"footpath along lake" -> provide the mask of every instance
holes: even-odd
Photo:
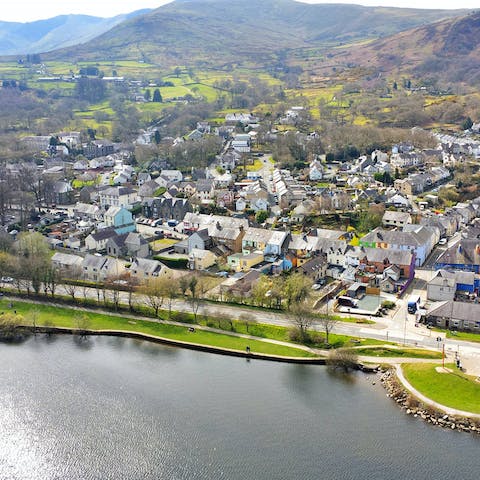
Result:
[[[40,335],[20,345],[0,345],[0,480],[180,479],[246,479],[261,480],[284,479],[327,479],[384,480],[449,479],[476,480],[479,476],[480,437],[434,427],[404,414],[386,395],[381,385],[371,385],[375,377],[357,373],[347,378],[329,373],[325,367],[282,364],[229,357],[179,349],[122,338],[94,337],[81,341],[69,336],[47,337]]]

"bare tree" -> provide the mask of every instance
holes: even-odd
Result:
[[[288,315],[292,324],[298,333],[299,340],[304,343],[309,341],[310,337],[308,331],[311,327],[314,321],[314,319],[311,314],[310,310],[305,303],[298,303],[296,304],[292,304],[288,311]]]
[[[327,365],[332,369],[340,369],[346,372],[350,370],[356,369],[358,366],[358,358],[354,351],[351,349],[342,348],[331,351],[327,360]]]
[[[318,321],[325,333],[325,341],[327,345],[329,342],[329,335],[332,331],[336,324],[337,324],[338,320],[334,317],[333,316],[324,314],[325,315],[321,315]]]
[[[188,288],[190,292],[189,300],[192,310],[194,317],[196,323],[197,319],[197,315],[200,307],[203,302],[204,297],[207,290],[207,286],[205,282],[200,278],[196,276],[192,276],[188,284]]]
[[[104,283],[106,291],[110,294],[115,311],[117,311],[119,307],[120,301],[120,293],[125,281],[122,276],[114,275],[116,276],[110,276],[106,278]]]
[[[78,313],[75,317],[75,325],[77,329],[77,333],[82,336],[85,336],[90,326],[90,319],[87,314],[83,313]]]
[[[163,277],[151,278],[141,287],[140,292],[144,295],[146,302],[153,310],[156,317],[158,317],[159,311],[163,304],[165,299],[168,295],[171,280],[165,276]]]
[[[255,325],[257,322],[253,316],[251,314],[247,313],[243,313],[238,317],[239,321],[244,323],[245,324],[246,332],[250,334],[249,330],[250,326]]]
[[[79,288],[79,286],[75,281],[75,280],[70,278],[68,282],[64,284],[64,288],[67,294],[71,297],[73,303],[75,300],[75,296]]]

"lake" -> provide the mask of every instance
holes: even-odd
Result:
[[[325,367],[282,364],[229,357],[173,348],[130,339],[97,337],[81,340],[68,336],[47,337],[40,335],[20,345],[0,344],[0,480],[177,479],[351,479],[362,480],[449,479],[476,480],[479,476],[480,437],[434,427],[404,414],[386,395],[376,376],[357,373],[347,377],[329,373]]]

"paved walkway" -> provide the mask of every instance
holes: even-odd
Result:
[[[63,304],[39,301],[32,299],[28,299],[9,297],[9,300],[18,302],[42,304],[47,304],[61,308],[74,308],[75,310],[101,314],[116,317],[120,316],[134,322],[138,320],[168,325],[177,326],[185,328],[192,327],[198,330],[258,341],[294,348],[312,353],[321,357],[327,358],[332,350],[313,348],[300,344],[283,341],[255,336],[201,325],[184,323],[175,321],[130,314],[123,312],[114,312],[104,309],[94,309],[78,306],[71,306]],[[393,357],[358,356],[358,360],[364,363],[397,365],[404,363],[440,363],[441,360],[419,358]],[[192,333],[192,342],[194,342],[194,333]],[[392,345],[384,345],[387,347],[392,348]]]
[[[427,405],[434,407],[434,408],[442,411],[449,415],[452,415],[477,419],[480,419],[480,414],[476,414],[460,410],[445,406],[436,402],[425,396],[413,387],[408,381],[404,375],[401,365],[396,365],[396,373],[398,378],[405,388],[415,395],[417,398]]]

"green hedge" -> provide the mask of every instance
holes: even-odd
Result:
[[[188,264],[188,259],[180,258],[171,258],[160,256],[154,256],[153,259],[160,261],[168,267],[174,269],[186,269]]]

